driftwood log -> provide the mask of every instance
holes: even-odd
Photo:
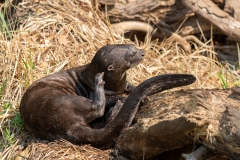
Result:
[[[171,0],[128,0],[130,1],[122,0],[97,0],[102,6],[102,10],[108,12],[106,13],[110,18],[113,28],[118,33],[122,33],[128,31],[138,31],[153,32],[153,38],[159,38],[160,40],[171,37],[175,41],[186,51],[190,52],[191,47],[190,42],[196,44],[200,47],[203,47],[213,49],[212,44],[206,43],[208,39],[214,38],[214,48],[218,55],[219,60],[228,60],[234,63],[237,61],[237,53],[236,42],[240,43],[240,4],[238,0]],[[122,23],[126,21],[130,21],[133,23]],[[136,21],[143,23],[136,24]],[[152,28],[149,27],[150,24]],[[145,26],[142,24],[145,23]]]
[[[150,22],[170,30],[174,32],[179,29],[179,25],[185,18],[186,20],[182,26],[179,34],[184,36],[186,35],[209,31],[212,29],[218,28],[225,34],[237,41],[240,41],[239,25],[240,21],[240,5],[238,0],[229,0],[225,1],[221,0],[180,0],[182,1],[174,0],[143,0],[119,1],[99,0],[99,4],[105,4],[109,5],[108,14],[112,23],[122,21],[136,20],[146,22],[146,23]],[[211,26],[212,23],[215,26]]]
[[[116,146],[121,154],[131,159],[140,159],[143,157],[150,157],[161,153],[188,145],[197,142],[205,146],[206,148],[218,153],[226,155],[232,159],[240,159],[240,97],[238,89],[228,90],[219,90],[182,90],[174,92],[168,92],[152,96],[145,100],[144,104],[139,111],[136,117],[135,122],[132,127],[125,131],[118,140]]]

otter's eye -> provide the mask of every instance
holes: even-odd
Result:
[[[113,64],[112,64],[108,66],[107,70],[110,71],[114,70],[114,68]]]

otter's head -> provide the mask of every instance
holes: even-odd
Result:
[[[92,65],[93,63],[96,67],[96,69],[99,72],[103,71],[104,72],[116,72],[117,74],[122,73],[131,68],[135,66],[140,63],[143,59],[144,55],[144,51],[140,49],[137,49],[134,45],[128,44],[115,44],[113,45],[108,45],[103,47],[98,50],[91,63]]]
[[[89,72],[87,77],[88,81],[93,81],[89,79],[94,79],[94,78],[97,73],[104,72],[105,90],[105,92],[109,91],[118,92],[118,91],[122,92],[124,91],[122,91],[126,84],[126,71],[140,63],[143,59],[144,55],[144,51],[135,47],[134,45],[128,44],[116,44],[112,45],[108,45],[103,47],[98,50],[91,62],[83,72],[86,76],[86,72]],[[92,88],[94,83],[87,82]]]

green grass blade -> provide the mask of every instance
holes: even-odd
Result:
[[[5,31],[5,29],[8,35],[9,35],[11,40],[12,40],[12,36],[10,31],[5,20],[4,16],[0,11],[0,18],[2,22],[2,26],[0,27],[2,27],[2,31]]]

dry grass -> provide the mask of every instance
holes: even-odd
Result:
[[[161,43],[157,41],[151,41],[147,37],[145,42],[131,41],[113,32],[106,18],[97,10],[92,7],[89,0],[57,0],[37,1],[24,0],[16,7],[17,11],[14,21],[18,22],[18,26],[15,32],[11,32],[11,36],[6,37],[6,32],[0,32],[0,105],[0,128],[1,132],[0,145],[0,156],[4,159],[14,159],[19,154],[34,159],[41,159],[45,158],[52,159],[60,158],[65,159],[90,159],[104,157],[101,159],[107,159],[108,151],[100,151],[94,148],[87,146],[76,146],[64,141],[47,144],[41,143],[30,143],[36,141],[27,139],[25,132],[21,130],[21,122],[18,109],[21,98],[26,88],[35,80],[48,74],[64,69],[85,64],[89,62],[98,48],[106,44],[123,43],[132,43],[144,49],[146,53],[145,59],[140,65],[129,71],[128,79],[134,84],[138,84],[144,80],[155,75],[167,73],[190,73],[197,76],[197,83],[185,88],[221,88],[221,82],[219,78],[219,73],[225,72],[221,75],[227,76],[229,88],[239,82],[239,77],[234,72],[230,71],[227,65],[221,68],[219,63],[215,59],[215,52],[200,47],[194,50],[190,54],[185,52],[169,39]],[[27,148],[23,148],[25,143],[29,143]],[[59,155],[54,154],[57,150]],[[11,41],[8,37],[12,37]],[[201,56],[205,54],[208,56]]]

